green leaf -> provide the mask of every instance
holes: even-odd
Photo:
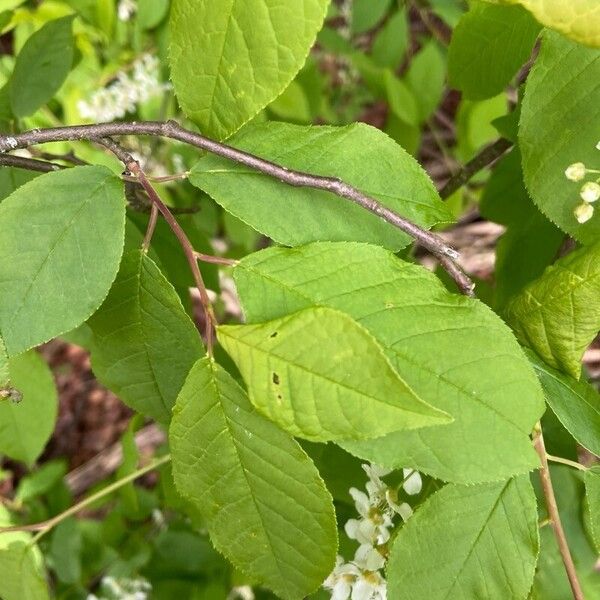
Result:
[[[384,25],[376,36],[373,43],[372,50],[372,59],[379,65],[383,67],[394,68],[398,66],[406,51],[409,39],[408,22],[405,8],[401,9],[392,16]]]
[[[77,583],[81,577],[81,561],[82,539],[81,531],[78,526],[77,522],[74,518],[70,518],[58,524],[53,532],[48,556],[51,561],[53,570],[60,581],[69,584]]]
[[[396,373],[373,337],[346,314],[326,308],[309,308],[282,318],[255,325],[222,326],[218,327],[218,340],[236,364],[247,384],[251,401],[263,413],[291,434],[315,441],[374,438],[390,432],[447,423],[450,419],[421,400]]]
[[[50,600],[44,570],[44,563],[42,555],[37,545],[31,545],[32,536],[28,533],[22,532],[0,533],[0,597],[4,600]],[[0,505],[0,527],[13,525],[8,512],[4,507]]]
[[[169,422],[173,405],[191,367],[204,353],[199,333],[186,313],[176,292],[153,262],[141,251],[133,251],[125,254],[116,280],[105,302],[89,322],[95,336],[91,364],[98,379],[135,410],[164,423]]]
[[[20,481],[14,498],[21,503],[26,503],[49,492],[52,488],[60,482],[66,474],[67,470],[65,462],[61,460],[45,461],[39,468],[23,477]]]
[[[293,439],[253,409],[243,391],[223,369],[208,359],[202,359],[193,367],[178,398],[170,430],[170,440],[174,478],[180,493],[190,499],[205,516],[213,544],[240,570],[261,581],[284,599],[300,599],[317,588],[333,568],[337,545],[336,526],[332,500],[310,459]]]
[[[536,498],[528,476],[522,476],[508,481],[474,486],[447,485],[428,499],[400,530],[392,544],[387,570],[389,598],[407,597],[413,600],[430,600],[486,598],[525,599],[532,585],[539,546],[538,522]]]
[[[123,248],[125,209],[122,182],[105,167],[83,166],[42,175],[21,186],[0,204],[0,298],[0,330],[9,355],[17,354],[77,327],[101,305],[116,275]]]
[[[492,97],[503,91],[523,64],[528,60],[540,30],[540,26],[526,10],[519,6],[496,6],[481,2],[472,2],[470,11],[461,18],[453,33],[448,55],[448,64],[450,84],[464,93],[470,99],[482,99]]]
[[[431,181],[416,161],[381,131],[361,123],[340,127],[306,127],[271,122],[247,128],[231,140],[234,146],[285,166],[315,174],[339,177],[411,220],[425,227],[453,220],[452,216],[440,199]],[[291,187],[272,178],[218,157],[209,155],[201,159],[192,170],[190,181],[210,195],[228,211],[277,242],[288,245],[299,245],[318,240],[342,241],[347,240],[367,241],[395,249],[406,246],[411,240],[408,236],[364,209],[329,192]]]
[[[371,29],[384,17],[393,0],[354,0],[352,3],[351,28],[354,34],[358,34],[363,33]]]
[[[597,569],[598,552],[591,546],[585,533],[582,520],[582,506],[584,498],[583,473],[570,467],[559,465],[550,465],[551,476],[563,527],[585,598],[600,598],[600,580]],[[531,595],[531,600],[564,600],[573,596],[565,571],[563,561],[559,551],[554,533],[551,527],[540,527],[541,550],[536,571],[534,586]],[[548,517],[541,489],[538,493],[539,517],[540,521]],[[533,479],[539,489],[538,478]]]
[[[34,172],[12,167],[0,167],[0,202],[7,197],[20,186],[40,175]]]
[[[443,95],[446,73],[446,67],[444,58],[436,41],[432,39],[422,47],[412,60],[406,74],[406,81],[410,89],[418,100],[417,105],[420,122],[426,121],[436,109]]]
[[[420,398],[451,415],[455,421],[445,426],[391,434],[376,440],[343,443],[344,447],[364,458],[389,467],[413,467],[442,479],[466,483],[496,480],[527,471],[539,464],[528,435],[544,410],[543,394],[533,371],[511,333],[501,320],[481,302],[449,293],[435,276],[422,268],[402,261],[383,249],[363,244],[317,243],[294,249],[273,248],[245,257],[235,269],[234,275],[247,320],[251,323],[274,319],[309,306],[325,306],[347,313],[367,329],[382,346],[395,369]]]
[[[204,134],[220,139],[228,137],[279,95],[288,85],[302,66],[323,22],[329,0],[208,0],[196,2],[188,0],[173,0],[170,17],[171,35],[170,59],[172,79],[177,97],[185,113],[198,124]]]
[[[546,363],[578,379],[581,371],[581,359],[585,350],[600,330],[599,300],[600,296],[600,242],[591,246],[582,248],[566,256],[547,269],[542,276],[527,286],[506,307],[506,318],[522,343],[536,352]]]
[[[497,163],[485,188],[479,204],[480,214],[484,217],[506,226],[506,231],[498,240],[494,273],[495,283],[495,306],[500,307],[506,305],[507,301],[521,291],[527,284],[541,275],[545,267],[553,262],[564,239],[564,234],[539,211],[528,195],[523,182],[521,167],[521,154],[516,147]]]
[[[586,497],[589,513],[589,526],[593,541],[597,549],[600,548],[600,466],[595,466],[587,469],[584,476],[586,492]]]
[[[42,452],[54,428],[58,407],[57,394],[52,373],[42,358],[34,350],[9,359],[10,385],[23,395],[19,402],[14,402],[9,399],[0,399],[0,453],[16,460],[22,461],[31,466]]]
[[[72,22],[75,15],[69,15],[49,22],[38,31],[31,35],[17,56],[15,66],[10,81],[10,101],[13,114],[18,117],[24,117],[32,114],[51,99],[60,88],[67,76],[72,66],[74,53],[74,42],[72,34]]]
[[[582,44],[591,46],[600,47],[600,7],[597,0],[486,0],[489,2],[513,4],[519,4],[527,9],[545,26],[553,29]]]
[[[529,357],[542,385],[547,403],[563,425],[579,443],[595,455],[600,455],[600,396],[596,390],[586,382],[577,380],[546,365],[529,351]]]
[[[576,183],[565,178],[565,169],[573,163],[582,162],[591,168],[599,168],[599,155],[596,145],[600,139],[600,89],[597,85],[600,75],[600,50],[586,48],[548,30],[544,35],[539,55],[527,79],[519,129],[519,142],[522,154],[525,182],[532,198],[541,211],[560,227],[581,242],[589,244],[594,243],[600,235],[600,218],[597,213],[587,223],[579,224],[574,215],[574,209],[581,201],[579,193],[582,182]]]
[[[5,347],[4,342],[0,336],[0,388],[1,388],[8,384],[10,376],[9,371],[9,365],[8,358]]]

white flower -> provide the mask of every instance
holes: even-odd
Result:
[[[251,587],[247,585],[243,586],[237,586],[232,588],[228,596],[227,595],[227,600],[254,600],[255,596],[253,591]]]
[[[387,600],[387,583],[381,574],[376,571],[372,572],[368,571],[362,573],[358,580],[353,584],[352,591],[351,600]]]
[[[594,207],[588,203],[584,202],[577,206],[574,210],[574,214],[578,222],[582,224],[588,221],[592,218],[594,211]]]
[[[597,201],[600,197],[600,184],[593,182],[587,182],[581,187],[580,194],[581,198],[587,203],[592,203]]]
[[[159,82],[159,62],[157,58],[146,53],[132,65],[132,76],[125,72],[119,72],[116,76],[116,80],[107,87],[100,89],[93,93],[88,100],[81,100],[76,104],[82,118],[98,122],[105,122],[124,117],[126,113],[135,111],[138,104],[142,103],[170,88],[170,84]]]
[[[569,165],[565,171],[566,178],[572,181],[578,181],[582,180],[585,176],[587,170],[584,164],[579,162]]]
[[[383,568],[385,561],[385,557],[375,548],[369,544],[361,544],[355,553],[353,563],[361,569],[369,571],[375,571]]]
[[[595,147],[596,147],[596,149],[600,150],[600,141],[598,141],[598,142]]]
[[[420,475],[416,470],[403,468],[404,481],[402,486],[405,491],[408,495],[416,495],[420,493],[422,489],[422,480]]]
[[[342,557],[338,555],[336,558],[336,565],[331,573],[323,583],[323,587],[332,591],[331,600],[347,600],[350,596],[353,584],[361,574],[359,570],[353,563],[345,563]]]
[[[118,16],[119,20],[124,21],[124,22],[129,21],[132,16],[137,12],[137,3],[133,0],[120,0],[117,11]]]

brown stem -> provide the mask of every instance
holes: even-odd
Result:
[[[150,246],[151,240],[157,223],[159,211],[157,205],[154,203],[152,203],[150,215],[146,231],[142,244],[142,251],[147,252]]]
[[[37,144],[60,141],[95,140],[112,136],[135,135],[161,136],[180,141],[233,161],[270,176],[289,185],[328,191],[359,205],[411,236],[422,246],[440,258],[447,257],[456,262],[459,254],[441,238],[405,218],[359,190],[335,177],[318,176],[290,169],[227,145],[210,139],[195,132],[185,129],[173,121],[162,122],[109,123],[99,124],[68,126],[33,130],[17,134],[0,136],[0,152],[6,152],[19,148],[24,148]],[[455,268],[449,274],[454,280],[460,268],[454,261]],[[462,290],[465,285],[457,283]]]
[[[464,166],[458,173],[450,178],[441,189],[439,193],[442,199],[446,199],[450,196],[457,190],[464,185],[477,173],[489,165],[505,153],[508,149],[512,147],[512,142],[504,138],[499,138],[497,141],[487,146]]]
[[[126,170],[136,177],[146,192],[153,205],[158,209],[177,238],[184,252],[193,276],[205,314],[205,331],[208,355],[212,357],[213,343],[213,332],[217,324],[212,305],[195,256],[195,251],[185,232],[167,206],[163,203],[158,194],[147,178],[137,161],[121,146],[109,138],[100,138],[95,141],[109,149],[124,163]]]
[[[204,254],[199,252],[195,252],[195,256],[197,260],[208,263],[229,266],[235,266],[240,263],[238,260]]]
[[[559,550],[569,582],[574,600],[584,600],[584,596],[581,588],[573,561],[562,525],[551,479],[541,425],[539,422],[534,430],[534,447],[540,458],[541,462],[540,476],[549,518],[553,529]]]
[[[0,166],[14,167],[39,172],[46,173],[60,170],[66,168],[62,165],[37,159],[11,155],[3,154],[0,157]]]

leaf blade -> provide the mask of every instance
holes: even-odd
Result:
[[[337,539],[332,500],[312,463],[294,440],[260,415],[252,408],[243,391],[223,369],[206,358],[197,362],[191,371],[178,398],[170,431],[174,478],[180,493],[192,500],[208,521],[208,526],[214,546],[243,571],[258,577],[283,598],[299,599],[317,588],[334,565]],[[303,567],[298,568],[299,556]]]
[[[222,326],[218,328],[218,340],[236,363],[248,386],[251,402],[263,413],[293,435],[316,441],[340,439],[361,439],[379,436],[392,431],[415,428],[447,422],[447,416],[422,401],[395,372],[374,339],[361,327],[345,314],[326,308],[309,308],[284,318],[256,325]]]

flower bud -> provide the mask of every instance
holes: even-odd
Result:
[[[588,203],[592,203],[597,201],[600,197],[600,184],[593,182],[586,182],[582,187],[580,191],[580,195],[584,202]]]
[[[584,202],[576,207],[574,210],[574,214],[578,222],[582,224],[586,222],[592,218],[594,211],[594,207],[590,204]]]
[[[586,168],[584,164],[579,162],[569,165],[565,171],[566,178],[572,181],[578,181],[582,180],[585,176],[586,172]]]

